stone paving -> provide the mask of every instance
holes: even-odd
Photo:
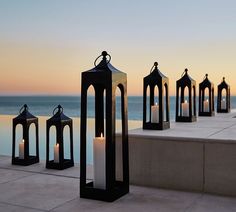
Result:
[[[63,171],[51,170],[46,170],[43,161],[41,163],[26,167],[11,165],[11,158],[7,156],[0,156],[0,212],[27,212],[52,211],[56,212],[93,211],[102,211],[106,212],[115,211],[120,211],[124,212],[137,211],[159,212],[172,211],[176,212],[180,211],[191,212],[200,211],[198,212],[210,211],[214,212],[231,211],[236,211],[236,198],[210,195],[208,194],[184,192],[136,186],[131,185],[129,194],[112,203],[108,203],[104,202],[85,199],[80,199],[79,194],[79,165]],[[88,167],[89,173],[91,178],[91,167]]]

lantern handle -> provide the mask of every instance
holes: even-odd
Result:
[[[158,62],[154,62],[154,64],[151,69],[150,72],[151,74],[154,69],[154,66],[157,70]]]
[[[28,107],[27,104],[24,104],[21,108],[19,112],[20,114],[24,111],[28,111]]]
[[[94,62],[94,66],[97,67],[96,63],[99,58],[103,56],[103,60],[105,60],[107,65],[109,62],[110,64],[111,58],[110,54],[109,54],[105,51],[103,51],[101,55],[97,57],[95,61]],[[109,60],[108,61],[106,60],[106,56],[109,56]]]
[[[55,111],[57,110],[56,114],[57,113],[59,112],[61,114],[63,111],[63,107],[60,105],[58,105],[55,109],[54,107],[53,114],[54,115],[55,115]]]
[[[207,78],[208,78],[208,74],[206,74],[203,79],[203,80]]]
[[[188,71],[187,67],[182,74],[181,77],[183,77],[186,72],[186,75]]]

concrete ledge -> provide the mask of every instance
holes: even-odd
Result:
[[[235,112],[230,114],[218,115],[215,117],[205,118],[199,117],[197,123],[172,123],[172,129],[163,131],[153,131],[138,129],[129,131],[129,149],[130,171],[130,183],[137,185],[181,190],[190,191],[205,192],[224,195],[236,196],[236,125]],[[117,177],[121,177],[121,164],[120,155],[121,147],[120,143],[121,139],[120,135],[117,135],[117,147],[118,153],[116,157],[117,161]]]
[[[135,138],[129,137],[129,143],[130,175],[130,180],[131,184],[145,186],[173,189],[191,191],[203,191],[203,144],[192,141],[190,142],[179,142],[168,140],[157,140],[154,138],[142,139],[144,138]],[[120,168],[120,163],[116,165]],[[120,141],[120,137],[118,137],[118,142]],[[117,161],[122,161],[117,158]]]
[[[210,143],[212,144],[206,144],[205,147],[205,192],[225,195],[236,196],[236,144],[214,144]]]

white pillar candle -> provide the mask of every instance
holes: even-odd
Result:
[[[58,142],[55,146],[54,144],[54,163],[59,163],[59,146]]]
[[[224,98],[223,99],[222,101],[221,99],[221,109],[225,110],[226,108],[226,102]]]
[[[24,138],[19,144],[19,159],[24,159]]]
[[[156,103],[155,105],[151,106],[151,122],[154,123],[159,123],[159,105]]]
[[[182,116],[185,117],[189,117],[189,104],[186,99],[185,102],[181,104],[182,106]]]
[[[93,158],[94,176],[94,188],[105,189],[106,187],[106,174],[105,157],[106,159],[105,150],[105,146],[106,142],[105,139],[101,133],[101,137],[95,137],[93,140]]]
[[[203,106],[203,111],[205,112],[209,112],[210,111],[209,108],[209,102],[207,98],[205,101],[204,99]]]

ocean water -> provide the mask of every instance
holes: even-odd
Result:
[[[73,135],[74,145],[74,156],[75,162],[79,162],[80,142],[80,97],[72,96],[32,96],[18,97],[2,96],[0,99],[0,116],[0,127],[0,155],[7,155],[11,156],[12,142],[12,118],[19,114],[19,110],[24,104],[28,104],[30,112],[36,116],[40,116],[39,121],[40,159],[45,161],[46,155],[46,121],[52,114],[54,108],[59,104],[63,105],[65,115],[73,118],[73,127],[74,131]],[[139,128],[142,127],[143,100],[141,96],[128,97],[128,107],[129,129]],[[88,97],[88,112],[87,147],[87,163],[92,165],[93,161],[92,146],[93,146],[94,130],[95,123],[94,118],[94,97]],[[51,129],[50,134],[50,159],[53,159],[53,146],[56,142],[55,129]],[[65,157],[69,157],[69,130],[67,127],[64,132],[65,153]],[[121,129],[120,110],[120,97],[117,97],[117,118],[116,129],[118,133]],[[31,128],[30,131],[30,141],[32,145],[30,145],[30,151],[33,155],[35,151],[34,142],[35,144],[35,129]],[[175,113],[175,97],[170,97],[170,118],[174,121]],[[18,147],[22,137],[22,131],[21,126],[18,126],[16,138],[16,154],[18,154]],[[236,97],[231,97],[232,108],[236,108]]]
[[[54,108],[59,104],[64,108],[64,112],[67,116],[72,117],[80,117],[80,106],[81,104],[79,96],[0,96],[0,114],[13,115],[18,115],[19,111],[23,104],[27,104],[31,113],[37,116],[51,116]],[[142,120],[143,106],[143,100],[142,96],[128,96],[128,120]],[[88,99],[88,109],[87,107],[88,114],[88,118],[94,118],[94,97],[90,96]],[[174,120],[175,114],[175,97],[171,95],[170,100],[170,116],[171,120]],[[117,119],[120,119],[120,98],[118,95],[117,100]],[[236,109],[236,96],[231,96],[231,107]]]

